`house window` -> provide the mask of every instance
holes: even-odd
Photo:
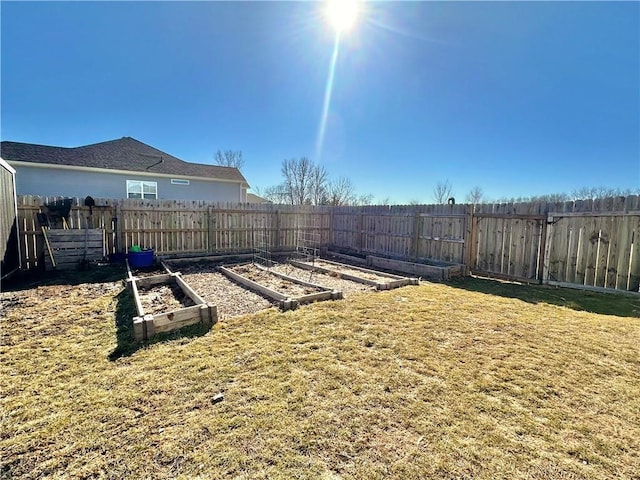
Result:
[[[150,199],[157,199],[157,182],[144,181],[134,180],[126,180],[127,190],[127,198]]]
[[[176,185],[183,185],[187,186],[190,185],[190,180],[186,179],[171,179],[171,184]]]

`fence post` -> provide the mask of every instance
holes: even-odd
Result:
[[[420,235],[422,224],[421,222],[422,218],[420,212],[416,211],[414,215],[413,222],[413,227],[411,249],[411,255],[413,260],[416,261],[418,260],[419,246]]]
[[[364,213],[362,210],[358,218],[358,233],[359,233],[358,237],[357,252],[362,253],[364,246]]]
[[[330,246],[334,245],[334,223],[333,225],[334,217],[333,213],[335,207],[331,206],[329,212],[329,224],[328,241],[328,245],[323,245],[326,246]]]
[[[213,208],[210,204],[207,208],[207,214],[206,218],[207,224],[207,253],[212,253],[212,246],[213,242],[212,240],[213,236],[212,213]]]
[[[115,215],[116,219],[115,223],[116,227],[115,237],[117,241],[119,251],[115,253],[126,253],[127,251],[124,239],[122,221],[123,223],[122,212],[122,207],[121,202],[119,199],[116,203]]]
[[[276,227],[275,232],[276,234],[274,249],[279,249],[281,245],[281,238],[280,240],[281,232],[281,218],[280,211],[278,208],[275,213],[276,213],[276,222],[275,220]]]
[[[550,263],[549,265],[551,244],[551,237],[553,229],[554,216],[548,215],[547,220],[542,220],[542,225],[541,234],[538,263],[538,272],[540,285],[549,282],[549,271]]]
[[[470,274],[472,268],[473,268],[476,256],[477,221],[477,217],[474,215],[475,205],[470,205],[468,208],[468,214],[465,220],[466,224],[465,227],[465,235],[463,247],[464,248],[463,261],[466,267],[466,275]]]

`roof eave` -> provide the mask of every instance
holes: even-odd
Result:
[[[171,174],[143,171],[113,169],[104,168],[56,164],[48,163],[21,161],[9,161],[10,166],[19,167],[19,166],[41,168],[51,168],[63,170],[81,171],[93,173],[113,173],[117,174],[167,178],[178,178],[194,180],[213,181],[240,184],[249,188],[247,181],[243,176],[242,180],[238,179],[226,179],[218,177],[208,177],[194,176],[179,174]]]

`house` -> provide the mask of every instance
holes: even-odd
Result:
[[[247,203],[260,204],[272,204],[273,202],[267,199],[257,195],[253,193],[247,193],[246,196],[246,201]]]
[[[0,154],[16,171],[16,190],[18,195],[27,195],[108,198],[131,198],[245,202],[248,183],[239,170],[235,168],[187,162],[130,137],[83,146],[70,148],[5,141],[0,143]]]

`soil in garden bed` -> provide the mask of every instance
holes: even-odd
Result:
[[[146,314],[150,314],[154,315],[167,312],[195,305],[192,299],[186,295],[176,283],[172,284],[156,285],[147,289],[139,289],[140,300]]]
[[[233,271],[244,277],[270,289],[293,298],[320,292],[327,291],[323,289],[299,284],[280,277],[271,272],[263,270],[252,264],[246,264],[229,267]]]
[[[308,282],[320,285],[332,290],[337,290],[343,292],[343,295],[347,295],[360,292],[368,292],[375,291],[375,287],[342,278],[336,275],[327,274],[320,272],[312,272],[289,264],[284,263],[277,264],[271,268],[275,272],[283,274]]]
[[[131,270],[133,276],[139,278],[144,278],[152,276],[162,275],[167,273],[165,269],[160,265],[152,265],[154,266],[144,268],[136,269]]]
[[[272,301],[236,283],[218,271],[218,263],[204,261],[195,263],[189,262],[172,261],[167,263],[171,271],[180,272],[186,283],[200,295],[204,300],[217,306],[218,320],[242,315],[250,314],[273,307]]]
[[[382,272],[378,272],[374,273],[366,272],[357,269],[351,268],[347,265],[342,263],[338,264],[326,262],[321,259],[317,259],[312,262],[301,262],[307,264],[326,269],[343,274],[348,274],[360,278],[375,281],[381,283],[386,283],[398,279]]]

